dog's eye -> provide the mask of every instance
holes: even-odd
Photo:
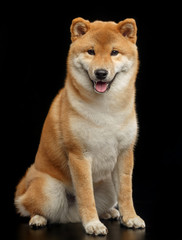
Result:
[[[119,54],[120,53],[116,50],[112,50],[111,52],[111,56],[115,56]]]
[[[95,51],[92,49],[90,49],[87,51],[89,55],[95,55]]]

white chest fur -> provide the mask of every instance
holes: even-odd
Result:
[[[91,161],[93,178],[93,182],[97,182],[102,179],[107,177],[113,170],[120,152],[132,144],[136,136],[137,129],[136,118],[128,118],[128,115],[131,115],[131,110],[132,109],[128,108],[122,111],[117,112],[110,109],[106,101],[102,106],[99,103],[95,104],[87,104],[80,101],[74,101],[76,100],[72,101],[72,105],[79,113],[84,118],[78,118],[76,117],[71,119],[71,127],[74,135],[81,143],[84,147],[84,155],[87,159]]]

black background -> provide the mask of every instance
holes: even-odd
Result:
[[[136,83],[137,93],[136,99],[139,127],[140,128],[138,142],[135,152],[135,164],[133,182],[134,188],[133,193],[135,204],[139,214],[146,220],[148,238],[153,235],[157,240],[156,232],[163,234],[170,233],[180,236],[180,229],[181,193],[182,148],[181,103],[181,34],[180,7],[175,2],[162,4],[146,1],[141,4],[131,2],[125,3],[113,1],[106,3],[89,2],[85,3],[64,3],[56,4],[52,3],[32,4],[17,4],[1,7],[0,44],[0,50],[1,113],[2,122],[1,127],[2,144],[1,165],[1,183],[4,219],[4,224],[16,226],[23,220],[16,216],[13,204],[13,199],[15,187],[27,168],[34,160],[40,137],[42,126],[52,100],[64,83],[64,79],[66,75],[66,59],[70,41],[70,26],[72,19],[79,16],[91,21],[98,20],[110,20],[118,22],[128,17],[135,18],[138,28],[138,45],[140,61],[140,68]]]

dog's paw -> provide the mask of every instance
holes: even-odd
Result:
[[[143,219],[138,216],[132,218],[123,216],[121,219],[121,224],[129,228],[145,228],[145,223]]]
[[[29,226],[32,228],[36,229],[44,227],[47,225],[47,221],[45,217],[44,219],[44,217],[39,215],[36,215],[32,217],[29,222]]]
[[[96,235],[105,235],[109,232],[108,231],[104,224],[103,224],[98,220],[94,220],[96,221],[92,221],[86,224],[85,224],[84,228],[85,226],[85,230],[87,234],[98,236]]]
[[[114,219],[119,220],[120,216],[120,212],[116,209],[115,208],[111,208],[109,211],[110,214],[112,219]]]
[[[107,210],[109,211],[105,213],[100,216],[101,219],[110,219],[119,220],[120,216],[120,214],[118,210],[114,208],[109,209],[111,210]]]

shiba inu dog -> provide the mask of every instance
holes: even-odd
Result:
[[[137,27],[134,19],[127,19],[118,23],[97,21],[91,22],[82,18],[77,18],[72,21],[71,30],[71,43],[67,61],[67,76],[65,82],[65,86],[54,99],[44,124],[40,141],[34,164],[29,168],[17,187],[15,195],[15,204],[18,212],[23,216],[30,216],[29,226],[40,227],[46,226],[48,220],[51,223],[82,222],[86,233],[97,235],[107,235],[107,229],[99,219],[107,219],[112,218],[120,220],[123,225],[130,228],[145,228],[145,223],[136,213],[133,204],[132,193],[133,150],[137,136],[137,124],[135,108],[135,82],[138,69],[138,53],[136,45],[137,35]],[[118,202],[119,212],[115,207]]]

